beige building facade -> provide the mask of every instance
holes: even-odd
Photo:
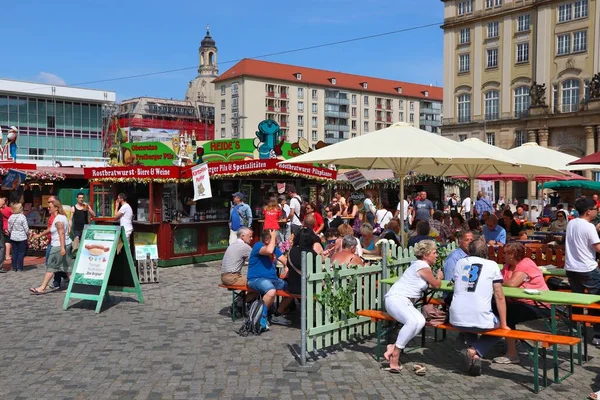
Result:
[[[254,138],[258,123],[268,118],[277,121],[287,141],[294,142],[304,138],[313,149],[320,140],[328,145],[389,126],[398,121],[403,121],[434,132],[440,133],[442,106],[442,88],[402,82],[255,60],[244,59],[215,80],[215,138]]]
[[[597,101],[590,98],[590,88],[594,75],[600,72],[600,10],[598,0],[442,0],[444,5],[444,135],[459,141],[474,137],[503,148],[509,149],[530,141],[579,157],[600,150],[600,108]],[[534,84],[545,87],[544,99],[539,102],[529,94]],[[508,193],[504,193],[501,185],[501,194],[512,198],[512,187],[508,185]]]

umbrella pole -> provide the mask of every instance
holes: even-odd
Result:
[[[404,212],[405,214],[404,205],[404,188],[405,174],[399,173],[398,175],[399,179],[400,201],[400,223],[401,231],[400,229],[401,237],[401,243],[403,248],[405,248],[405,225]]]
[[[470,185],[471,201],[473,205],[477,199],[476,200],[477,194],[477,193],[475,189],[475,179],[474,177],[470,177]]]

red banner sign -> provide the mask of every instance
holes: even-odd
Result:
[[[282,160],[272,159],[256,159],[258,160],[236,161],[220,163],[209,163],[209,172],[211,176],[226,175],[232,175],[240,173],[250,173],[254,172],[259,173],[268,170],[277,170],[289,173],[295,173],[306,176],[308,178],[312,177],[322,179],[330,179],[335,180],[337,175],[336,171],[325,168],[317,167],[307,164],[277,164]]]
[[[84,178],[93,180],[106,178],[113,179],[125,178],[142,179],[150,179],[154,178],[159,179],[173,179],[184,178],[182,173],[180,177],[180,167],[172,166],[159,167],[139,166],[132,166],[130,167],[111,167],[89,168],[84,168]]]

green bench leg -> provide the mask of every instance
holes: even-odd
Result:
[[[534,392],[537,393],[539,392],[539,359],[538,346],[538,342],[534,343],[533,353],[533,357],[534,387]]]
[[[381,358],[381,346],[382,324],[380,320],[377,320],[376,325],[377,346],[376,349],[376,358],[377,362],[380,362]]]
[[[543,348],[541,350],[542,361],[543,375],[543,386],[546,387],[548,386],[547,371],[547,357],[546,350],[547,349]]]

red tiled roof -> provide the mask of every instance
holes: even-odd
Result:
[[[401,96],[439,101],[443,101],[443,88],[439,87],[364,76],[284,64],[251,59],[243,59],[212,82],[216,83],[242,76],[247,76],[315,85],[357,91],[361,91],[399,96],[398,87],[402,88]],[[296,74],[301,73],[301,80],[297,80]],[[363,89],[363,82],[367,82],[367,89]],[[335,78],[336,84],[331,83],[331,78]],[[428,98],[423,94],[428,90]]]

